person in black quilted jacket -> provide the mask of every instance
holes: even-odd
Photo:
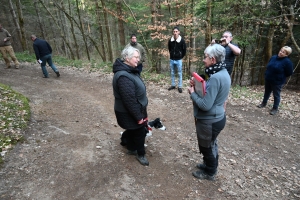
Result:
[[[114,75],[113,80],[113,91],[115,99],[114,108],[115,113],[119,126],[126,130],[123,134],[124,138],[126,133],[127,146],[126,144],[128,150],[127,154],[132,155],[136,155],[137,160],[143,165],[150,165],[145,155],[145,148],[144,146],[146,134],[146,129],[144,128],[148,126],[147,110],[148,100],[146,93],[146,87],[144,83],[139,74],[137,66],[140,59],[140,54],[139,50],[131,46],[126,48],[122,51],[121,58],[116,59],[115,63],[113,65],[113,71]]]

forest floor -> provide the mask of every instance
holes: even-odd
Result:
[[[0,199],[26,200],[45,200],[50,199],[71,200],[93,199],[97,200],[126,199],[138,200],[143,199],[170,199],[296,199],[300,199],[300,146],[299,142],[300,124],[299,118],[300,91],[283,89],[282,96],[282,106],[278,115],[272,116],[268,113],[272,105],[262,109],[255,107],[262,100],[248,98],[246,93],[238,96],[230,95],[227,105],[227,125],[218,138],[220,155],[218,173],[215,181],[199,180],[192,176],[192,172],[197,170],[195,166],[202,158],[198,151],[191,101],[186,89],[181,94],[176,90],[168,91],[169,83],[160,83],[146,82],[149,101],[148,112],[150,120],[160,117],[167,130],[154,130],[153,135],[147,139],[146,155],[150,163],[147,167],[140,165],[133,155],[126,155],[126,149],[120,145],[120,132],[123,131],[117,124],[113,108],[112,73],[95,72],[91,73],[86,69],[62,68],[58,66],[62,77],[57,78],[49,67],[50,79],[42,78],[42,73],[38,64],[24,63],[20,69],[4,69],[4,63],[0,64],[0,82],[7,85],[29,98],[32,116],[27,129],[23,133],[27,142],[21,143],[5,155],[5,161],[0,170]],[[260,93],[262,98],[263,86],[254,86],[247,91]]]

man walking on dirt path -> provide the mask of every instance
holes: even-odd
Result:
[[[46,61],[55,73],[56,73],[57,77],[61,76],[55,65],[53,64],[52,59],[52,49],[48,42],[44,40],[38,38],[34,35],[31,35],[31,39],[33,42],[33,46],[35,53],[37,61],[41,66],[43,74],[44,74],[44,78],[49,78],[48,72],[46,68]]]
[[[6,64],[6,68],[11,68],[10,61],[7,54],[9,54],[11,58],[15,64],[15,68],[18,69],[19,67],[19,63],[16,57],[12,46],[10,41],[11,37],[10,33],[5,29],[3,28],[1,24],[0,25],[0,51],[4,60]]]

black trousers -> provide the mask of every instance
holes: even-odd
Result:
[[[146,130],[144,126],[140,127],[140,128],[132,130],[125,130],[122,135],[121,140],[122,141],[121,144],[124,143],[127,147],[128,150],[133,151],[137,150],[138,155],[145,155],[145,148],[144,146],[146,134]],[[126,145],[125,143],[126,141]]]
[[[196,125],[198,144],[200,152],[201,153],[203,154],[203,161],[207,167],[203,170],[209,175],[213,175],[216,173],[218,165],[218,157],[219,159],[218,150],[217,137],[221,131],[222,131],[225,126],[226,122],[226,115],[224,115],[224,117],[220,120],[216,122],[207,120],[203,121],[201,120],[197,120]]]

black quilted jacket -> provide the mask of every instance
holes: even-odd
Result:
[[[120,126],[125,129],[136,129],[141,127],[142,125],[138,124],[138,121],[147,117],[147,110],[148,100],[146,94],[146,88],[144,83],[140,77],[138,69],[127,65],[120,59],[116,59],[115,63],[113,65],[114,78],[113,79],[113,90],[115,99],[114,108],[117,121]]]

